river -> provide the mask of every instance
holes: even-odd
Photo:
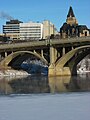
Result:
[[[0,120],[86,120],[90,120],[90,112],[89,114],[90,108],[90,76],[89,72],[88,74],[81,75],[70,77],[71,76],[53,77],[49,77],[41,75],[30,75],[22,78],[19,76],[15,78],[10,76],[11,77],[0,77]]]
[[[66,92],[64,93],[69,92],[79,92],[90,91],[90,73],[86,74],[82,74],[77,76],[70,77],[72,76],[53,77],[50,77],[42,75],[35,75],[21,76],[23,77],[19,76],[12,76],[0,77],[0,95],[4,95],[17,94],[35,94],[39,93],[37,94],[46,93],[59,93]]]

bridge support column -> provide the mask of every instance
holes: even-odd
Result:
[[[41,48],[41,54],[42,58],[44,58],[43,54],[43,50]]]
[[[57,54],[57,58],[60,57],[60,53],[58,51]]]
[[[36,53],[35,49],[33,52]]]
[[[73,45],[72,47],[72,51],[74,49]]]
[[[7,52],[5,52],[5,57],[7,57]]]
[[[56,54],[56,49],[54,47],[50,47],[50,67],[48,69],[48,75],[50,76],[52,73],[55,77],[55,66]]]
[[[62,71],[66,71],[65,72],[67,71],[60,69],[62,70],[58,72],[58,70],[55,65],[55,62],[57,58],[57,51],[54,47],[50,47],[50,64],[49,68],[48,73],[49,76],[53,76],[64,75],[63,73],[62,75]]]
[[[48,76],[61,76],[70,75],[71,77],[71,72],[69,67],[65,67],[57,65],[59,66],[57,66],[56,67],[55,62],[57,58],[57,52],[55,48],[51,47],[50,48],[50,65],[48,71]],[[65,53],[65,48],[63,48],[63,56]]]
[[[50,47],[50,64],[56,63],[55,62],[57,58],[57,51],[54,47]]]
[[[63,47],[63,56],[65,53],[65,47]]]

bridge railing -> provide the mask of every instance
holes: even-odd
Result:
[[[68,39],[70,38],[64,39],[48,39],[40,41],[36,40],[38,41],[31,41],[18,43],[14,43],[0,44],[0,50],[10,49],[14,49],[17,48],[15,49],[19,48],[17,49],[21,48],[34,47],[41,47],[51,45],[49,46],[56,45],[71,44],[77,43],[81,44],[79,43],[86,43],[86,41],[89,46],[90,42],[90,37],[74,37],[76,38],[72,38]]]

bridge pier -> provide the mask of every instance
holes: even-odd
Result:
[[[49,66],[51,67],[48,68],[48,76],[67,76],[67,75],[71,76],[71,72],[69,67],[62,67],[64,68],[55,67],[55,65],[53,64]]]
[[[52,64],[56,61],[57,57],[57,50],[53,47],[51,45],[50,50],[50,64]]]
[[[70,75],[71,77],[71,72],[69,67],[63,67],[55,66],[55,62],[58,56],[58,52],[55,48],[51,46],[50,49],[50,65],[48,69],[48,76],[59,76]],[[65,49],[63,46],[63,56],[65,53]]]

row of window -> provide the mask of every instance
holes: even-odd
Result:
[[[20,29],[20,31],[35,31],[40,30],[41,32],[41,29]]]
[[[36,30],[38,29],[32,30],[25,30],[13,29],[3,29],[3,31],[14,31],[27,32],[41,32],[41,30]]]
[[[31,29],[29,30],[34,29],[41,29],[41,27],[36,27],[38,26],[33,27],[35,26],[31,27],[25,27],[13,26],[3,26],[3,29],[17,29],[20,30],[18,29],[23,30]]]
[[[3,30],[5,27],[6,29],[11,28],[18,28],[19,29],[21,27],[17,26],[3,26]]]
[[[4,32],[3,30],[3,33],[11,34],[19,33],[18,31],[14,31],[14,33],[13,32],[12,30],[12,32],[6,31]]]
[[[33,36],[33,37],[37,36],[41,36],[41,34],[32,34],[34,35],[30,34],[28,35],[20,35],[20,37],[28,37]]]
[[[21,29],[25,29],[32,28],[41,28],[41,26],[20,26]]]
[[[20,31],[21,34],[41,34],[41,32],[39,31],[34,31],[36,32],[31,31],[33,32],[22,32]]]
[[[10,32],[14,31],[12,32],[16,31],[21,32],[18,30],[13,30],[15,29],[11,30],[2,30],[6,32],[7,31],[12,31]]]
[[[5,28],[2,30],[11,30],[15,29],[16,30],[20,30],[17,28]]]

